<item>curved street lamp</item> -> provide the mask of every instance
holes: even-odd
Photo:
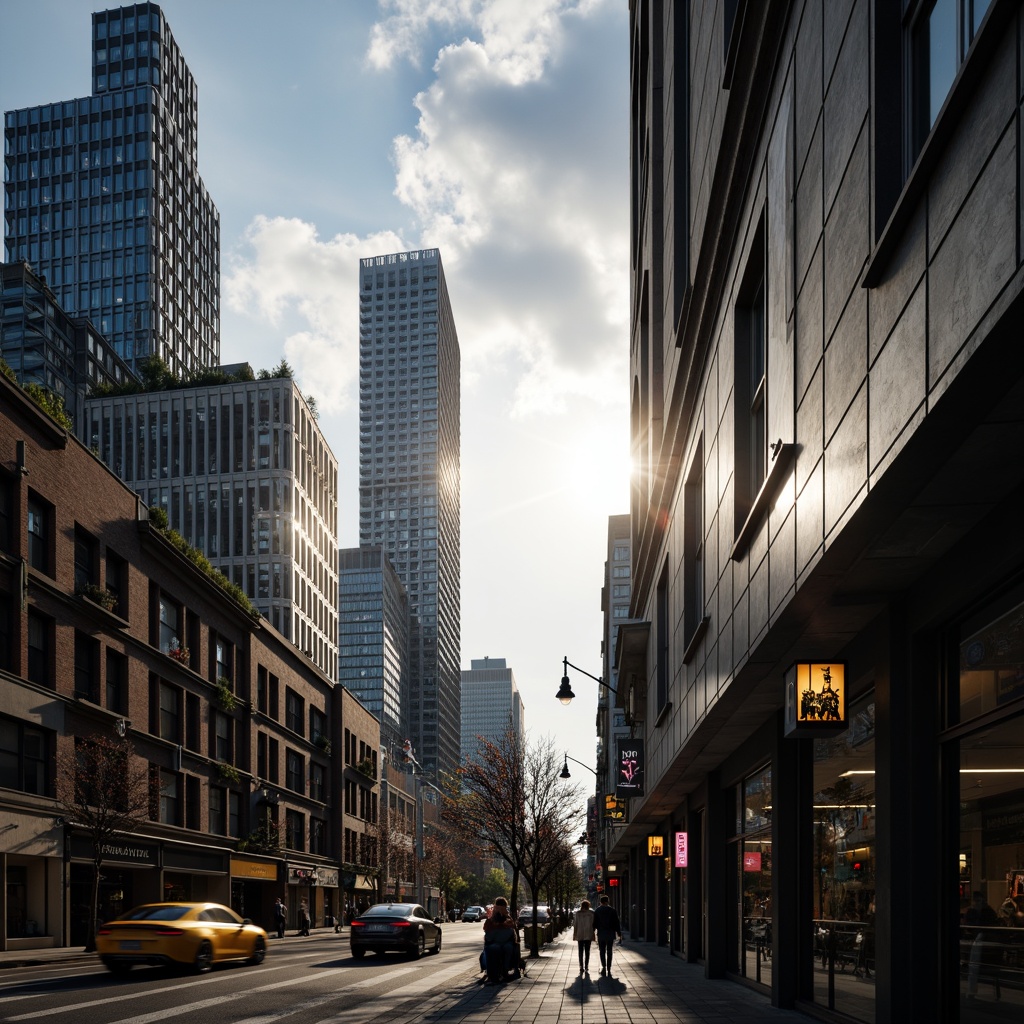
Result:
[[[581,673],[590,678],[614,694],[616,691],[600,677],[594,675],[569,662],[565,656],[563,662],[563,675],[556,697],[563,705],[567,705],[574,699],[575,695],[571,688],[568,673],[569,667]]]
[[[559,774],[559,778],[564,779],[568,779],[572,777],[568,767],[568,760],[572,760],[577,764],[592,772],[597,779],[598,775],[598,772],[584,763],[573,758],[569,758],[566,752],[565,755],[565,761],[563,769]]]

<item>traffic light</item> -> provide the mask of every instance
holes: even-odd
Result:
[[[864,866],[861,861],[853,861],[852,868],[853,879],[856,881],[861,881],[863,877],[863,870]]]

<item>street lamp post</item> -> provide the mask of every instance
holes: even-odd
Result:
[[[574,699],[575,695],[571,688],[567,670],[571,668],[583,674],[614,694],[616,691],[600,677],[594,675],[568,661],[567,657],[563,657],[563,675],[556,697],[563,705],[567,705]]]
[[[559,778],[564,779],[568,779],[572,777],[568,767],[568,760],[572,760],[577,764],[594,774],[596,779],[598,776],[598,772],[584,763],[577,760],[578,759],[568,757],[567,753],[565,753],[565,762],[562,770],[559,774]]]

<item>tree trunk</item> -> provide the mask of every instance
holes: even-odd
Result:
[[[100,877],[101,859],[97,857],[94,861],[94,874],[92,886],[90,913],[90,926],[87,933],[84,952],[94,952],[96,948],[96,931],[99,923],[98,916],[99,889]]]

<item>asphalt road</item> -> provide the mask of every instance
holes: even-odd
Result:
[[[365,1024],[386,1010],[393,1014],[402,1004],[445,991],[455,999],[477,985],[479,953],[483,939],[481,925],[455,923],[444,926],[442,952],[413,961],[398,953],[370,954],[360,961],[350,957],[347,934],[321,933],[300,939],[272,940],[267,958],[260,966],[224,965],[203,976],[182,975],[155,968],[135,968],[123,978],[112,975],[96,961],[18,968],[0,972],[0,1021],[52,1024],[274,1024]]]

